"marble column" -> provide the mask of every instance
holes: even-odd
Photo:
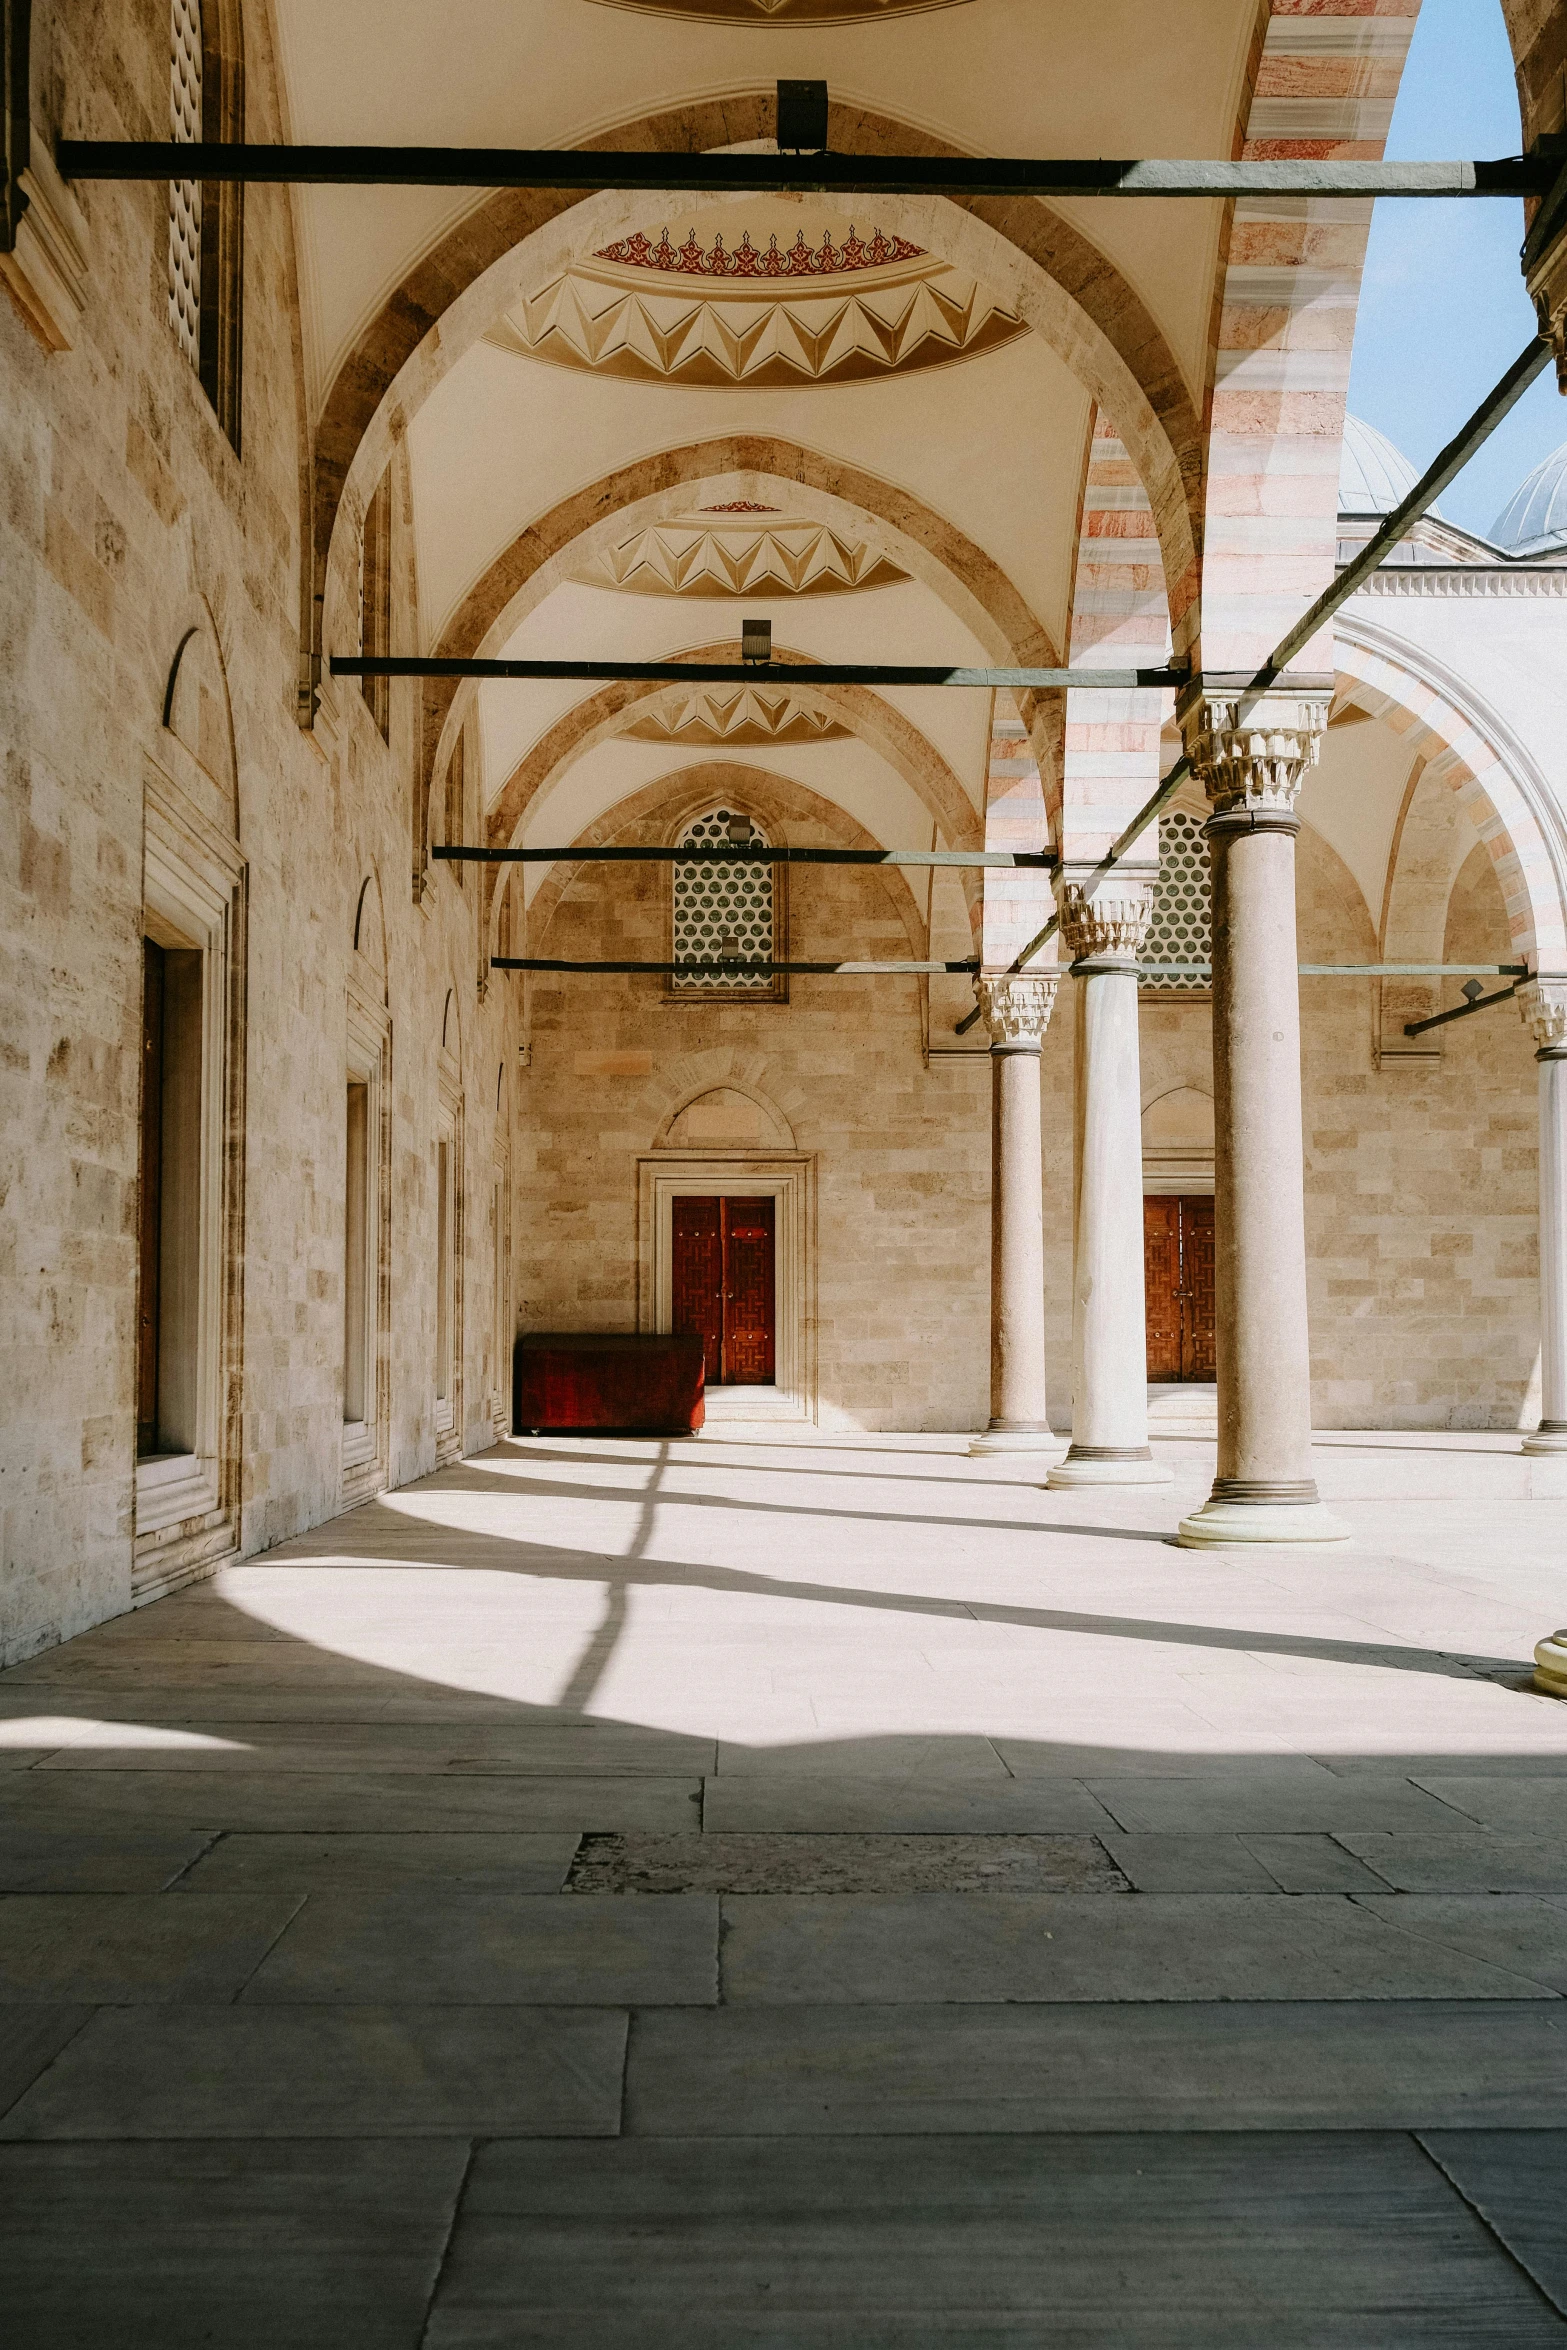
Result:
[[[975,989],[991,1038],[992,1110],[991,1418],[986,1432],[971,1442],[970,1453],[1049,1451],[1055,1444],[1047,1419],[1044,1356],[1044,1288],[1041,1051],[1057,991],[1055,977],[979,978]]]
[[[1140,1073],[1137,958],[1151,915],[1151,886],[1118,878],[1091,900],[1071,881],[1060,892],[1060,925],[1076,983],[1076,1161],[1074,1194],[1072,1443],[1068,1455],[1048,1475],[1049,1487],[1169,1483],[1172,1471],[1154,1460],[1148,1440]]]
[[[1523,1450],[1531,1454],[1567,1454],[1567,981],[1529,981],[1519,988],[1519,1006],[1534,1035],[1539,1076],[1539,1275],[1541,1339],[1541,1416],[1538,1428],[1524,1439]]]
[[[1279,691],[1243,703],[1236,695],[1197,694],[1180,714],[1188,755],[1213,809],[1207,828],[1213,859],[1212,1021],[1216,1126],[1215,1213],[1218,1422],[1217,1473],[1209,1502],[1179,1525],[1177,1540],[1183,1546],[1340,1540],[1348,1531],[1320,1502],[1312,1472],[1295,885],[1296,798],[1325,726],[1329,693]]]

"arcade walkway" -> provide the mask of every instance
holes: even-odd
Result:
[[[1524,1461],[1506,1436],[1329,1436],[1317,1448],[1322,1490],[1358,1539],[1316,1554],[1179,1552],[1163,1536],[1209,1485],[1212,1447],[1168,1438],[1176,1490],[1047,1494],[1021,1459],[968,1460],[957,1437],[790,1442],[510,1443],[0,1677],[0,2269],[8,2350],[501,2350],[927,2350],[1042,2344],[1092,2350],[1373,2350],[1567,2341],[1567,1708],[1527,1690],[1531,1644],[1566,1616],[1567,1461]]]

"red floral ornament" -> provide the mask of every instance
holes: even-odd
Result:
[[[859,240],[853,224],[842,248],[834,247],[830,230],[825,232],[819,249],[807,245],[802,229],[790,249],[781,253],[774,235],[765,254],[755,248],[747,230],[736,248],[729,250],[719,232],[710,251],[703,249],[692,228],[681,246],[673,246],[666,226],[656,247],[641,231],[595,253],[594,258],[619,266],[680,275],[723,278],[770,279],[853,274],[927,256],[924,250],[897,236],[885,237],[878,226],[870,242]]]

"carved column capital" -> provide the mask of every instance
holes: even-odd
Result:
[[[1525,1024],[1531,1028],[1538,1051],[1542,1056],[1567,1057],[1567,979],[1536,979],[1523,982],[1518,989],[1517,1000]]]
[[[1179,715],[1185,746],[1193,771],[1217,815],[1244,814],[1293,820],[1293,807],[1307,769],[1318,761],[1331,693],[1293,690],[1246,697],[1239,694],[1198,694]]]
[[[1145,940],[1152,913],[1152,887],[1117,877],[1115,883],[1088,898],[1080,884],[1065,880],[1058,893],[1059,928],[1073,964],[1100,960],[1134,964]]]
[[[1056,977],[1021,976],[976,978],[975,984],[981,1016],[989,1031],[994,1048],[1039,1052],[1049,1023],[1058,986]]]
[[[1567,224],[1559,198],[1547,202],[1533,224],[1524,249],[1523,266],[1527,292],[1534,305],[1541,333],[1550,341],[1555,355],[1558,388],[1567,394]]]

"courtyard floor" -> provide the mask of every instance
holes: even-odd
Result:
[[[967,1459],[959,1437],[805,1438],[732,1428],[695,1442],[537,1440],[508,1443],[0,1675],[0,2329],[10,2350],[513,2350],[1000,2350],[1360,2350],[1567,2343],[1567,1708],[1528,1688],[1532,1642],[1567,1619],[1567,1462],[1527,1462],[1507,1435],[1331,1435],[1318,1441],[1319,1482],[1356,1537],[1338,1550],[1194,1554],[1166,1539],[1212,1475],[1211,1446],[1162,1438],[1175,1488],[1051,1494],[1027,1458]]]

